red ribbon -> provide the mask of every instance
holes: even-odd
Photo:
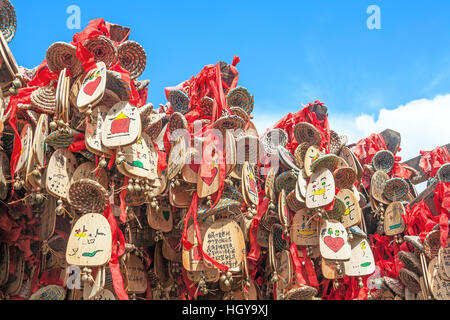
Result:
[[[419,163],[419,166],[428,178],[434,177],[441,166],[446,163],[450,162],[450,156],[446,147],[438,147],[430,152],[423,151],[419,151],[422,156]]]
[[[120,300],[130,300],[124,286],[123,279],[120,271],[120,267],[118,258],[125,253],[125,239],[122,232],[118,227],[117,223],[114,217],[110,203],[105,210],[104,213],[105,218],[107,219],[110,225],[112,234],[112,243],[111,258],[109,264],[114,289],[117,296]],[[117,241],[119,237],[119,247]]]
[[[441,245],[444,249],[447,245],[447,241],[449,232],[449,225],[448,221],[449,221],[448,215],[450,214],[450,182],[439,182],[435,190],[434,201],[437,210],[440,214],[439,217],[440,239]]]
[[[194,224],[195,232],[198,244],[199,250],[203,259],[213,264],[214,266],[223,271],[226,271],[230,268],[219,263],[213,259],[203,250],[202,239],[201,233],[198,224],[198,215],[197,211],[198,205],[198,195],[195,191],[188,213],[186,215],[184,222],[184,228],[182,238],[182,243],[184,247],[188,250],[192,249],[193,245],[188,241],[187,236],[188,223],[192,214]]]

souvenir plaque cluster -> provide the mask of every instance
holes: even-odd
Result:
[[[8,46],[16,31],[16,15],[10,1],[1,2],[0,65],[0,299],[27,300],[430,300],[450,300],[450,245],[448,241],[450,198],[450,158],[447,145],[424,153],[403,163],[399,155],[401,136],[390,128],[353,143],[329,127],[327,106],[319,101],[301,106],[297,112],[288,114],[264,132],[258,132],[253,120],[257,117],[254,95],[239,84],[238,56],[231,61],[208,65],[190,79],[165,89],[166,103],[156,108],[146,100],[150,81],[139,79],[147,66],[149,56],[141,45],[132,39],[132,29],[96,19],[68,42],[61,41],[50,45],[41,64],[32,70],[18,66]],[[418,195],[415,185],[428,180],[428,188]]]

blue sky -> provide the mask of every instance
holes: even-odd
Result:
[[[19,64],[29,68],[36,66],[45,58],[46,49],[55,41],[70,41],[73,34],[79,31],[66,29],[67,7],[72,4],[80,6],[82,29],[92,19],[101,17],[110,22],[132,27],[130,38],[142,44],[148,53],[148,66],[141,79],[151,79],[149,99],[155,106],[165,102],[164,87],[175,85],[198,73],[204,65],[223,60],[231,63],[234,54],[240,56],[240,84],[248,88],[255,96],[255,119],[260,113],[270,117],[273,123],[287,113],[297,111],[301,105],[319,99],[326,102],[330,114],[358,116],[363,113],[374,116],[376,121],[380,108],[392,109],[416,99],[433,99],[436,95],[449,93],[450,63],[449,18],[450,2],[445,0],[396,0],[382,1],[378,0],[256,1],[223,1],[209,0],[173,1],[59,0],[46,1],[12,0],[18,17],[18,31],[10,46]],[[368,6],[375,4],[381,8],[381,30],[369,30],[366,25]]]

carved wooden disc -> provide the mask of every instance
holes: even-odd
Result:
[[[66,260],[68,264],[80,266],[103,266],[109,262],[111,255],[112,237],[110,225],[104,216],[100,214],[90,213],[91,214],[86,214],[79,218],[72,228],[67,245],[66,254]]]
[[[347,230],[344,227],[340,222],[328,220],[323,220],[320,230],[320,237],[319,241],[320,251],[324,259],[333,260],[349,260],[351,256],[351,248],[347,238],[348,236]]]

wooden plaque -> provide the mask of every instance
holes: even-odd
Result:
[[[384,222],[384,230],[386,235],[389,236],[400,234],[405,230],[405,223],[402,216],[405,214],[405,208],[401,202],[393,202],[387,206],[385,211]]]
[[[132,144],[137,140],[141,133],[141,121],[139,111],[135,106],[127,102],[119,102],[110,109],[106,117],[104,125],[104,130],[102,130],[102,141],[103,145],[109,148],[115,148]]]
[[[277,171],[278,173],[278,168],[274,167],[271,167],[266,177],[265,184],[265,193],[266,195],[270,200],[275,201],[274,184],[276,177]]]
[[[360,224],[362,215],[362,211],[354,195],[353,191],[347,189],[343,189],[339,191],[337,196],[344,202],[346,210],[342,218],[342,223],[346,229],[347,228]]]
[[[43,167],[45,158],[46,146],[45,139],[48,135],[49,130],[48,129],[48,114],[41,114],[38,121],[36,128],[34,137],[32,150],[37,162],[39,166]]]
[[[379,170],[374,173],[371,179],[370,190],[371,194],[375,200],[386,204],[388,203],[382,196],[385,183],[390,179],[388,174],[386,172]]]
[[[344,277],[345,277],[345,266],[343,261],[328,260],[322,258],[321,261],[321,267],[324,278],[331,280],[340,279]]]
[[[205,148],[205,151],[203,155],[202,163],[199,168],[199,171],[197,185],[197,190],[199,198],[204,198],[217,192],[219,188],[219,179],[220,173],[218,156],[216,151],[212,148]],[[210,150],[210,154],[207,154],[208,150]]]
[[[442,262],[438,263],[439,262],[437,258],[434,258],[429,265],[429,272],[431,280],[430,283],[430,288],[433,295],[436,300],[450,300],[450,281],[446,278],[445,273]]]
[[[304,171],[307,177],[311,177],[312,173],[313,174],[311,166],[314,161],[318,158],[321,153],[318,147],[314,146],[310,146],[307,150],[305,155],[304,164]]]
[[[67,245],[66,256],[67,263],[71,265],[84,266],[102,266],[109,262],[111,255],[112,237],[111,228],[107,220],[102,214],[91,213],[90,214],[86,214],[79,218],[72,228]]]
[[[33,133],[31,125],[27,123],[28,124],[25,124],[21,132],[21,141],[22,147],[20,152],[20,156],[16,167],[16,172],[19,172],[26,169],[26,165],[28,161],[28,157],[32,155],[30,155],[32,145]]]
[[[198,151],[197,153],[194,148],[190,148],[190,150],[186,157],[187,162],[183,167],[181,173],[184,180],[189,183],[197,184],[198,176],[199,165],[201,162]]]
[[[214,222],[206,231],[203,241],[204,250],[209,256],[218,262],[232,269],[240,266],[245,256],[245,245],[244,236],[240,227],[234,220],[228,219],[223,219]]]
[[[106,85],[106,67],[104,63],[100,61],[95,68],[87,73],[83,80],[77,99],[77,107],[82,109],[90,105],[94,105],[101,100],[104,94]]]
[[[182,252],[182,257],[183,267],[188,271],[205,271],[211,268],[206,265],[202,258],[197,239],[195,232],[194,224],[192,224],[188,227],[187,234],[187,240],[194,246],[188,251],[183,245]],[[200,236],[203,238],[209,226],[205,223],[199,222],[198,225],[200,232]]]
[[[142,137],[132,145],[121,148],[126,160],[123,164],[123,168],[129,173],[133,176],[144,178],[152,179],[156,178],[156,173],[157,167],[154,160],[149,158],[155,156],[150,151],[146,143],[150,139],[146,139]],[[143,131],[141,135],[146,135]]]
[[[163,232],[170,232],[173,228],[173,216],[171,212],[171,207],[159,205],[159,209],[150,207],[152,206],[147,204],[147,219],[149,226],[154,229],[159,230]]]
[[[313,208],[317,208],[326,206],[332,202],[334,198],[335,194],[335,188],[334,179],[332,173],[327,168],[322,168],[312,175],[307,187],[306,202],[306,206],[311,209]]]
[[[444,248],[441,247],[439,254],[441,260],[445,275],[446,278],[450,279],[450,239],[448,240],[447,241],[447,246]]]
[[[171,149],[169,156],[167,172],[167,178],[170,180],[176,177],[186,163],[186,143],[184,137],[181,135]]]
[[[87,125],[86,123],[85,138],[86,148],[91,152],[100,156],[105,155],[112,155],[113,151],[102,144],[102,132],[104,129],[104,123],[109,110],[106,106],[99,106],[95,108],[94,107],[91,117],[90,116]]]
[[[350,241],[351,251],[351,256],[350,260],[345,262],[345,274],[348,276],[352,276],[356,277],[369,275],[375,272],[375,262],[373,254],[370,246],[370,242],[365,238],[359,237],[355,237]]]
[[[134,254],[130,254],[126,262],[127,276],[128,283],[127,292],[132,293],[141,294],[146,292],[147,288],[147,274],[144,267],[143,261]]]
[[[0,243],[0,286],[2,286],[6,284],[8,280],[9,274],[10,249],[7,243]]]
[[[246,203],[249,205],[253,205],[257,206],[259,203],[258,193],[258,189],[256,180],[253,168],[250,164],[249,162],[245,162],[243,167],[242,174],[242,191],[244,196],[245,194],[245,198],[251,203]]]
[[[8,181],[11,180],[10,169],[10,165],[9,160],[6,153],[2,151],[0,151],[0,200],[4,200],[7,198],[8,192]]]
[[[203,271],[187,271],[187,275],[188,279],[192,281],[197,282],[201,279],[202,276],[206,277],[204,278],[205,282],[216,282],[219,280],[220,272],[217,268],[209,268]]]
[[[72,153],[65,149],[59,149],[55,151],[50,159],[47,170],[46,183],[46,188],[49,193],[57,198],[67,199],[67,193],[70,183],[71,178],[75,170],[76,166],[76,158]]]
[[[303,176],[303,171],[300,171],[298,175],[298,177],[295,190],[295,196],[297,200],[301,202],[305,202],[306,198],[306,192],[308,183],[307,182]]]
[[[116,298],[115,296],[110,290],[106,289],[102,289],[91,299],[94,300],[116,300]]]
[[[283,188],[279,194],[278,204],[278,208],[279,218],[281,223],[284,227],[289,228],[290,226],[290,221],[289,210],[287,205],[286,196],[286,192]]]
[[[319,244],[319,238],[318,227],[319,229],[318,221],[312,218],[312,215],[308,213],[308,209],[304,208],[296,213],[293,218],[291,230],[290,234],[293,242],[298,245],[304,246],[311,245],[315,246]]]
[[[227,130],[226,133],[226,141],[224,153],[225,155],[226,167],[226,171],[228,175],[232,172],[236,165],[236,141],[232,133],[231,132]]]
[[[348,235],[347,231],[344,227],[340,222],[328,220],[323,220],[320,230],[320,237],[319,242],[320,250],[322,258],[330,260],[349,260],[351,256],[351,248],[348,242]]]
[[[277,287],[281,289],[285,289],[291,284],[292,280],[293,271],[292,270],[292,262],[290,254],[290,252],[286,250],[283,250],[278,256],[276,260],[276,270],[280,279],[281,280],[277,282]]]
[[[40,217],[39,241],[44,241],[49,240],[54,233],[55,229],[56,221],[56,199],[50,195],[44,203]]]
[[[25,263],[24,259],[23,254],[17,247],[13,247],[14,249],[10,251],[10,269],[11,267],[11,261],[15,261],[16,265],[15,271],[13,275],[9,275],[8,283],[6,285],[6,294],[11,295],[9,296],[14,296],[18,295],[22,286],[23,282]]]

